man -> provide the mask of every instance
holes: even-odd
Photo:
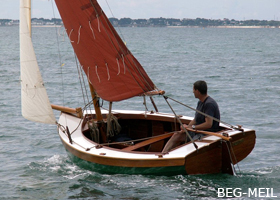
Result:
[[[207,95],[207,85],[205,81],[196,81],[193,85],[193,91],[195,98],[199,99],[196,109],[210,116],[212,116],[208,117],[198,112],[195,113],[195,117],[194,118],[188,125],[184,124],[182,125],[186,128],[196,130],[218,131],[219,127],[219,122],[215,121],[212,117],[213,117],[217,119],[220,119],[220,114],[218,105],[214,99]],[[162,153],[166,153],[168,152],[173,148],[177,146],[182,142],[185,142],[187,137],[185,131],[184,131],[181,126],[181,131],[177,132],[175,132],[165,146],[162,152]],[[203,134],[197,134],[193,132],[189,132],[190,136],[194,139],[193,140],[199,139],[205,135]],[[190,141],[189,137],[187,141]]]

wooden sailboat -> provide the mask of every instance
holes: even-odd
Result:
[[[185,116],[178,116],[175,112],[168,114],[158,112],[155,105],[155,112],[120,110],[112,110],[113,102],[119,101],[138,96],[150,97],[154,106],[153,95],[163,96],[169,106],[168,97],[156,87],[141,65],[128,49],[104,13],[96,0],[81,0],[77,1],[55,0],[67,33],[79,62],[87,78],[92,96],[92,103],[95,109],[91,110],[86,106],[75,109],[50,104],[39,70],[32,44],[31,35],[30,12],[30,0],[21,0],[20,33],[21,78],[22,90],[22,113],[25,118],[39,122],[57,124],[59,136],[64,146],[71,156],[87,161],[92,164],[94,170],[107,173],[150,174],[185,174],[234,173],[232,166],[244,159],[254,148],[256,135],[254,130],[229,125],[220,121],[220,131],[215,133],[209,132],[203,132],[208,135],[197,141],[192,141],[176,147],[166,154],[161,153],[163,147],[176,130],[180,130],[181,123],[188,124],[192,118]],[[109,110],[101,110],[98,103],[99,97],[110,103]],[[61,114],[57,122],[51,109],[61,110]],[[185,130],[187,135],[189,130]]]

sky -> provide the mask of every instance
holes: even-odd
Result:
[[[280,20],[280,0],[98,0],[101,6],[108,17],[115,17],[119,19],[126,17],[133,19],[142,19],[157,18],[161,17],[166,18],[175,18],[179,19],[188,18],[194,19],[196,18],[219,19],[223,19],[225,18],[239,20],[248,20],[252,19],[263,20]],[[32,0],[32,18],[40,18],[42,17],[47,19],[56,18],[60,18],[58,11],[57,11],[53,0]],[[20,0],[0,0],[0,19],[19,19],[19,4]]]

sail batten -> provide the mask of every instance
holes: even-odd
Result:
[[[56,0],[56,3],[65,27],[67,33],[79,61],[90,82],[95,89],[97,94],[103,99],[109,101],[119,101],[143,94],[147,92],[155,90],[155,86],[141,65],[128,49],[114,28],[96,0],[82,0],[78,1]]]
[[[31,34],[30,29],[31,25],[30,20],[30,0],[21,0],[20,3],[20,57],[21,79],[21,95],[22,115],[27,119],[32,121],[51,124],[55,124],[56,122],[43,81],[38,65],[31,38]]]

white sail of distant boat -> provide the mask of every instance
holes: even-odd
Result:
[[[31,38],[31,19],[30,15],[31,5],[30,1],[22,0],[20,2],[20,55],[21,77],[21,91],[22,111],[22,115],[27,119],[32,121],[44,123],[55,124],[56,120],[54,116],[44,84],[39,69]]]

